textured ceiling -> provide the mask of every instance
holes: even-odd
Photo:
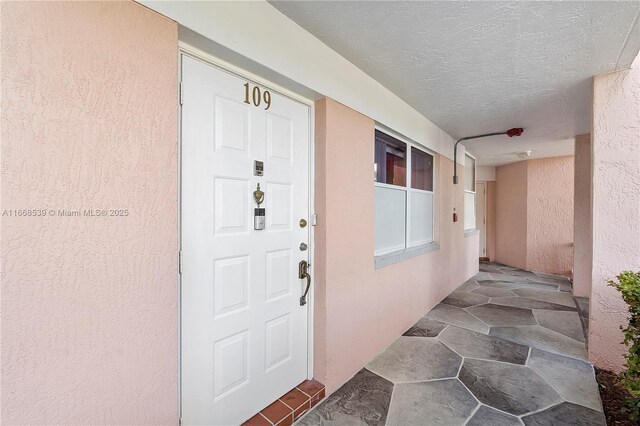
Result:
[[[341,1],[270,1],[275,7],[392,91],[455,138],[504,130],[513,127],[525,127],[525,134],[518,138],[497,137],[466,142],[467,149],[478,157],[478,164],[495,165],[518,161],[514,154],[519,151],[532,150],[532,158],[573,154],[573,136],[590,132],[591,79],[594,75],[629,67],[640,48],[639,2],[531,2],[527,1],[511,2],[485,1],[473,2],[428,1],[414,2]]]

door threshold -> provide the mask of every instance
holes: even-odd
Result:
[[[243,426],[290,426],[310,409],[325,397],[325,386],[321,383],[313,379],[311,380],[306,380],[265,408],[244,423]]]

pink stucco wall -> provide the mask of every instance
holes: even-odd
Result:
[[[486,189],[486,251],[487,249],[486,257],[488,257],[490,261],[495,261],[496,253],[495,249],[496,245],[496,181],[488,181]]]
[[[564,156],[531,160],[527,161],[527,270],[564,275],[569,275],[573,267],[573,216],[574,190],[573,186],[574,178],[573,172],[574,164],[573,156]]]
[[[133,2],[3,2],[1,13],[2,108],[1,147],[2,158],[1,209],[46,209],[46,217],[2,217],[1,356],[2,424],[175,424],[178,418],[177,155],[177,24]],[[128,209],[127,217],[60,217],[58,210]]]
[[[622,369],[624,361],[622,357],[626,351],[619,326],[627,323],[627,307],[616,290],[606,283],[623,270],[640,271],[640,55],[629,70],[594,77],[594,85],[592,142],[593,174],[593,255],[589,350],[590,358],[598,367],[616,371]]]
[[[436,196],[437,216],[436,235],[441,245],[440,249],[375,271],[374,260],[374,189],[372,171],[374,152],[374,121],[369,118],[330,99],[324,99],[316,102],[316,210],[319,222],[315,230],[315,263],[314,372],[316,377],[325,383],[329,392],[336,389],[411,326],[419,318],[455,288],[478,271],[478,234],[465,238],[462,219],[454,224],[451,219],[454,206],[458,212],[463,212],[463,185],[452,185],[453,162],[436,155],[437,177]]]
[[[567,156],[523,161],[496,167],[496,261],[512,266],[532,271],[568,275],[573,267],[573,156]]]
[[[592,177],[591,168],[591,138],[590,134],[576,136],[574,147],[574,256],[573,283],[573,293],[577,296],[590,297],[591,291],[592,256],[592,228],[591,181]]]
[[[500,263],[523,269],[526,269],[527,257],[527,247],[526,243],[527,235],[527,165],[524,161],[496,167],[496,184],[495,215],[496,219],[495,240],[495,260]]]

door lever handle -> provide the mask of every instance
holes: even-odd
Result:
[[[311,265],[305,260],[299,261],[299,279],[306,279],[306,287],[304,292],[300,299],[300,306],[304,306],[306,303],[306,297],[309,291],[311,283],[311,277],[308,271],[308,267]]]

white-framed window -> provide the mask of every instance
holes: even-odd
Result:
[[[464,183],[464,227],[465,231],[476,230],[476,190],[475,186],[476,172],[476,162],[475,158],[468,154],[465,154]]]
[[[374,181],[375,191],[375,256],[381,255],[419,246],[433,241],[434,218],[434,155],[414,143],[391,135],[387,132],[376,129],[375,134]]]

